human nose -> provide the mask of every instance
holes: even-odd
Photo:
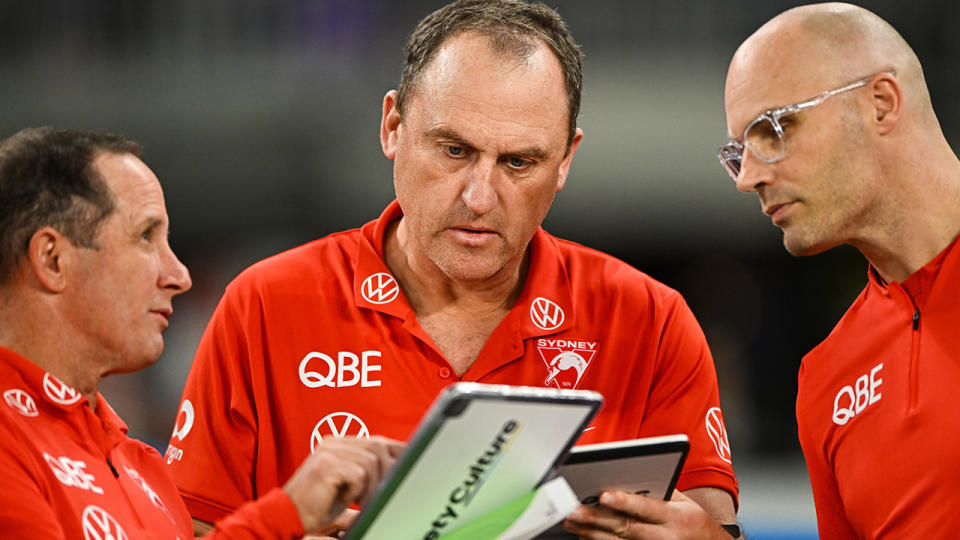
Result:
[[[748,149],[744,149],[742,154],[739,173],[735,179],[737,189],[743,192],[758,192],[761,186],[768,184],[771,180],[771,168],[769,164],[759,159]]]
[[[163,268],[160,278],[160,286],[165,289],[171,289],[175,295],[181,294],[189,290],[192,286],[192,280],[187,268],[174,253],[171,247],[167,245],[165,250]]]
[[[470,169],[467,183],[461,194],[461,198],[469,210],[476,215],[483,215],[489,212],[495,207],[498,197],[495,185],[497,180],[498,170],[496,160],[486,160],[480,159]]]

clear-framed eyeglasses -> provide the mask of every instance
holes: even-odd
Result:
[[[765,111],[749,123],[744,130],[741,142],[732,138],[719,147],[717,157],[727,172],[735,181],[739,176],[744,151],[748,150],[757,158],[766,163],[775,163],[784,157],[787,145],[781,120],[802,111],[819,105],[832,96],[865,86],[879,73],[896,74],[892,71],[879,72],[847,84],[839,88],[824,92],[812,98],[794,104]]]

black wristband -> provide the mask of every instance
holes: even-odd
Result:
[[[721,524],[721,526],[724,530],[734,538],[740,538],[741,532],[739,525],[734,523],[735,524]]]

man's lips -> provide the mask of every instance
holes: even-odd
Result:
[[[764,213],[771,217],[771,220],[775,223],[779,217],[780,217],[793,205],[793,201],[788,202],[768,205],[763,208]]]
[[[168,321],[172,314],[173,310],[169,308],[162,308],[158,309],[153,309],[149,311],[162,317]]]
[[[475,245],[485,242],[496,236],[498,234],[492,230],[466,226],[468,227],[451,227],[447,230],[450,232],[462,242]]]

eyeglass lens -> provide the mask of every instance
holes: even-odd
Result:
[[[735,180],[739,175],[742,157],[742,146],[738,143],[732,142],[728,142],[721,147],[718,153],[718,157],[728,174]]]
[[[763,115],[755,120],[747,129],[745,135],[745,146],[759,158],[764,161],[769,162],[775,161],[783,155],[784,151],[784,145],[781,133],[774,124],[774,120],[767,115]]]

